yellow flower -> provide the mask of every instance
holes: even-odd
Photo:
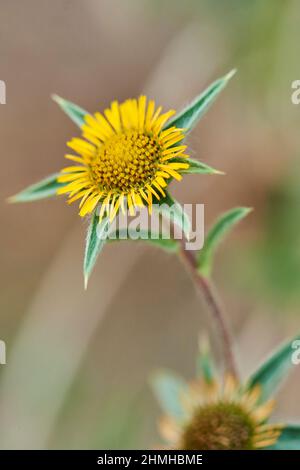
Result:
[[[265,448],[274,444],[280,435],[282,426],[266,423],[273,409],[274,404],[273,399],[263,403],[260,402],[260,387],[256,386],[249,390],[243,389],[231,376],[227,376],[223,387],[215,381],[209,383],[199,380],[191,383],[181,397],[184,418],[178,419],[165,415],[160,422],[160,432],[168,444],[168,449],[193,450],[249,450]]]
[[[80,216],[84,216],[93,211],[98,204],[102,203],[100,213],[100,221],[106,213],[112,221],[120,208],[125,211],[126,204],[132,216],[137,206],[147,206],[151,214],[153,198],[158,201],[166,195],[164,189],[172,178],[179,180],[182,178],[180,171],[189,168],[189,163],[184,161],[188,157],[184,153],[186,146],[181,144],[184,138],[183,129],[174,126],[163,130],[164,126],[170,117],[174,115],[175,111],[171,110],[161,115],[162,107],[155,109],[155,104],[153,100],[147,101],[146,96],[140,96],[138,100],[134,99],[129,99],[120,104],[116,100],[112,103],[110,108],[104,111],[104,115],[97,112],[93,115],[86,115],[82,127],[82,138],[73,138],[67,145],[79,155],[66,155],[67,159],[74,161],[76,165],[63,168],[57,182],[67,184],[58,190],[58,194],[69,193],[69,204],[76,200],[80,199]]]

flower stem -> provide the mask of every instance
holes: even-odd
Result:
[[[197,269],[196,261],[195,257],[191,251],[186,250],[184,240],[183,240],[179,254],[186,267],[190,273],[199,292],[201,292],[204,297],[212,315],[218,327],[220,336],[221,338],[225,364],[228,372],[236,378],[238,376],[235,358],[234,355],[231,335],[220,303],[210,280],[203,276]]]

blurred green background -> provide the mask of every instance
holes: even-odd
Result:
[[[4,200],[29,184],[62,167],[67,140],[78,131],[49,97],[54,92],[92,111],[103,109],[113,99],[121,100],[144,92],[163,104],[179,109],[217,77],[236,67],[239,72],[188,140],[192,156],[226,172],[226,176],[189,176],[173,188],[179,201],[205,203],[206,226],[221,212],[235,206],[252,206],[255,210],[223,245],[218,255],[215,278],[234,331],[242,375],[247,375],[276,343],[300,330],[300,195],[299,134],[300,108],[291,103],[291,82],[299,78],[300,3],[296,0],[97,0],[29,0],[25,2],[0,0],[0,77],[7,85],[7,104],[0,107],[0,125],[2,168],[1,200],[0,337],[7,343],[7,365],[0,367],[0,448],[108,448],[151,448],[160,441],[155,425],[160,412],[149,388],[149,377],[156,368],[169,367],[189,378],[193,375],[198,335],[207,331],[214,337],[205,306],[200,304],[190,280],[176,259],[149,246],[124,242],[106,247],[93,274],[87,293],[83,291],[82,262],[86,223],[78,219],[76,206],[68,207],[63,198],[26,205],[10,206]],[[277,400],[276,418],[287,418],[292,421],[300,418],[300,373],[296,370]],[[219,345],[212,341],[219,362]]]

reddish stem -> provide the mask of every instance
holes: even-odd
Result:
[[[222,345],[224,357],[224,361],[227,369],[236,379],[238,375],[235,359],[233,351],[232,340],[230,332],[223,312],[221,306],[211,282],[198,271],[195,257],[192,252],[185,249],[185,241],[184,239],[181,245],[180,256],[191,275],[197,288],[203,295],[217,325],[219,329],[220,336],[222,341]]]

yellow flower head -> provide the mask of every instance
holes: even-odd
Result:
[[[181,397],[185,418],[180,420],[165,415],[160,422],[160,430],[162,435],[168,443],[170,449],[191,450],[249,450],[258,449],[270,446],[275,443],[281,433],[282,425],[265,424],[273,409],[274,403],[272,399],[264,403],[260,403],[260,387],[256,386],[250,390],[244,390],[231,376],[227,376],[223,387],[215,381],[209,384],[201,380],[196,381],[190,384],[186,393]]]
[[[79,155],[66,155],[67,159],[74,161],[76,165],[66,167],[61,172],[57,182],[67,184],[58,190],[58,194],[69,193],[69,203],[80,199],[80,213],[82,217],[94,210],[98,203],[102,203],[100,213],[100,220],[106,212],[112,221],[121,206],[124,213],[126,203],[132,216],[136,206],[147,206],[151,214],[153,197],[158,200],[165,196],[164,190],[171,178],[181,179],[180,171],[189,168],[189,163],[181,160],[187,157],[184,153],[186,146],[181,144],[184,138],[183,129],[172,127],[163,130],[164,126],[170,117],[174,115],[175,111],[171,110],[161,115],[162,107],[155,109],[155,103],[151,100],[147,102],[146,96],[140,96],[138,100],[134,99],[129,99],[120,104],[115,100],[109,108],[104,111],[104,115],[97,112],[93,115],[86,115],[82,127],[82,138],[73,138],[67,145]],[[179,156],[181,161],[176,160]]]

